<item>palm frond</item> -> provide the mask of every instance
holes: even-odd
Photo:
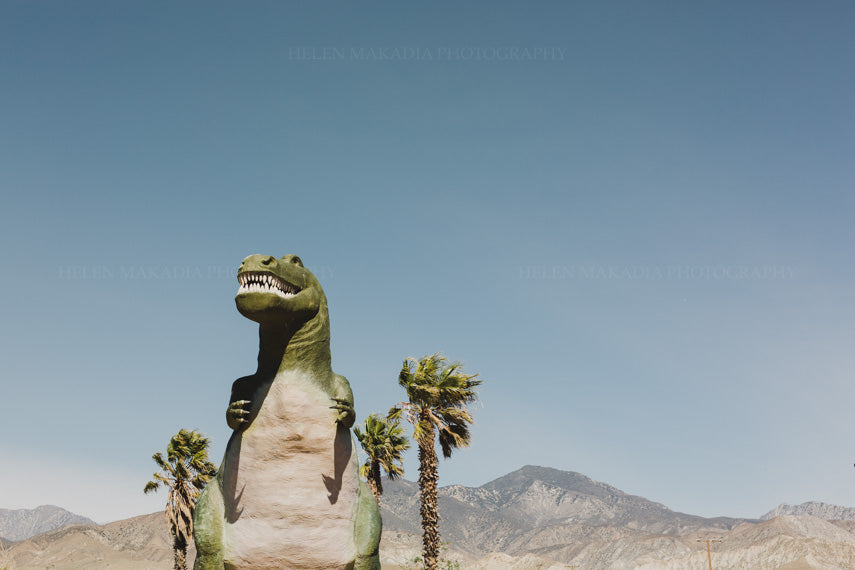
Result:
[[[153,454],[152,458],[159,467],[170,474],[174,472],[172,465],[168,461],[164,460],[163,456],[160,452]]]
[[[167,477],[160,473],[154,473],[153,476],[156,479],[161,483],[163,483],[167,488],[171,488],[172,484],[173,484],[174,478]]]
[[[442,451],[445,458],[450,458],[454,449],[469,446],[471,438],[470,432],[467,424],[450,424],[439,432],[439,440]]]
[[[387,464],[389,465],[384,465],[384,469],[386,472],[390,480],[394,480],[403,477],[404,471],[402,467],[393,463]]]
[[[451,407],[449,408],[442,408],[435,411],[435,415],[440,423],[444,425],[459,424],[470,424],[474,422],[474,419],[469,411],[465,408],[457,408]]]
[[[370,460],[369,460],[359,466],[359,473],[360,477],[367,478],[369,474],[370,470]]]

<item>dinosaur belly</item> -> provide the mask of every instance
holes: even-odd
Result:
[[[345,568],[355,557],[353,522],[358,482],[356,454],[349,430],[336,424],[331,398],[305,377],[292,373],[278,376],[273,382],[250,426],[232,438],[225,454],[222,484],[225,504],[224,553],[226,568],[279,569],[285,568],[308,569]]]

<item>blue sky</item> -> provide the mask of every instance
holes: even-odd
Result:
[[[529,463],[571,470],[699,516],[758,516],[782,502],[823,501],[855,506],[851,338],[855,332],[853,244],[855,98],[853,8],[849,3],[741,2],[485,3],[376,4],[265,2],[252,3],[12,2],[0,4],[0,187],[2,384],[0,508],[28,508],[51,502],[103,522],[162,509],[166,496],[143,497],[141,489],[156,467],[149,457],[183,426],[208,433],[218,462],[230,433],[223,418],[232,380],[255,370],[256,327],[234,309],[237,265],[249,253],[298,254],[323,282],[331,307],[333,367],[353,384],[358,417],[387,409],[404,397],[395,380],[403,358],[441,351],[484,379],[471,446],[440,465],[441,484],[479,485]],[[405,462],[409,479],[417,478],[415,452]]]

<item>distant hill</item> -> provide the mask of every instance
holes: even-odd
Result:
[[[768,521],[741,523],[728,532],[718,535],[722,542],[712,544],[712,564],[714,568],[764,570],[839,570],[855,568],[855,526],[846,521],[830,522],[808,516],[782,516]],[[705,542],[698,543],[695,533],[682,537],[678,543],[674,543],[675,557],[660,556],[656,559],[646,556],[636,559],[632,566],[622,566],[639,570],[703,570],[708,568]],[[705,535],[711,539],[716,535]]]
[[[163,511],[102,525],[93,523],[73,524],[13,544],[5,554],[11,568],[18,570],[31,570],[49,568],[57,570],[100,570],[109,568],[127,570],[169,570],[172,566],[171,542]],[[193,560],[196,553],[191,548],[188,557]]]
[[[20,509],[14,510],[0,509],[0,538],[4,538],[10,541],[20,541],[69,524],[80,523],[95,524],[91,520],[58,507],[50,505],[45,505],[32,509]]]
[[[767,520],[784,515],[806,515],[815,517],[826,520],[855,520],[855,508],[839,506],[820,502],[806,502],[799,505],[791,505],[787,503],[782,503],[777,507],[762,516],[760,520]]]

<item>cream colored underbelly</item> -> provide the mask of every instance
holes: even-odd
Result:
[[[329,396],[317,388],[305,377],[291,374],[277,376],[252,424],[237,438],[233,438],[226,452],[223,477],[223,490],[225,506],[225,563],[236,568],[304,568],[308,569],[343,568],[355,558],[353,522],[358,482],[356,453],[350,431],[335,423],[335,413]]]

